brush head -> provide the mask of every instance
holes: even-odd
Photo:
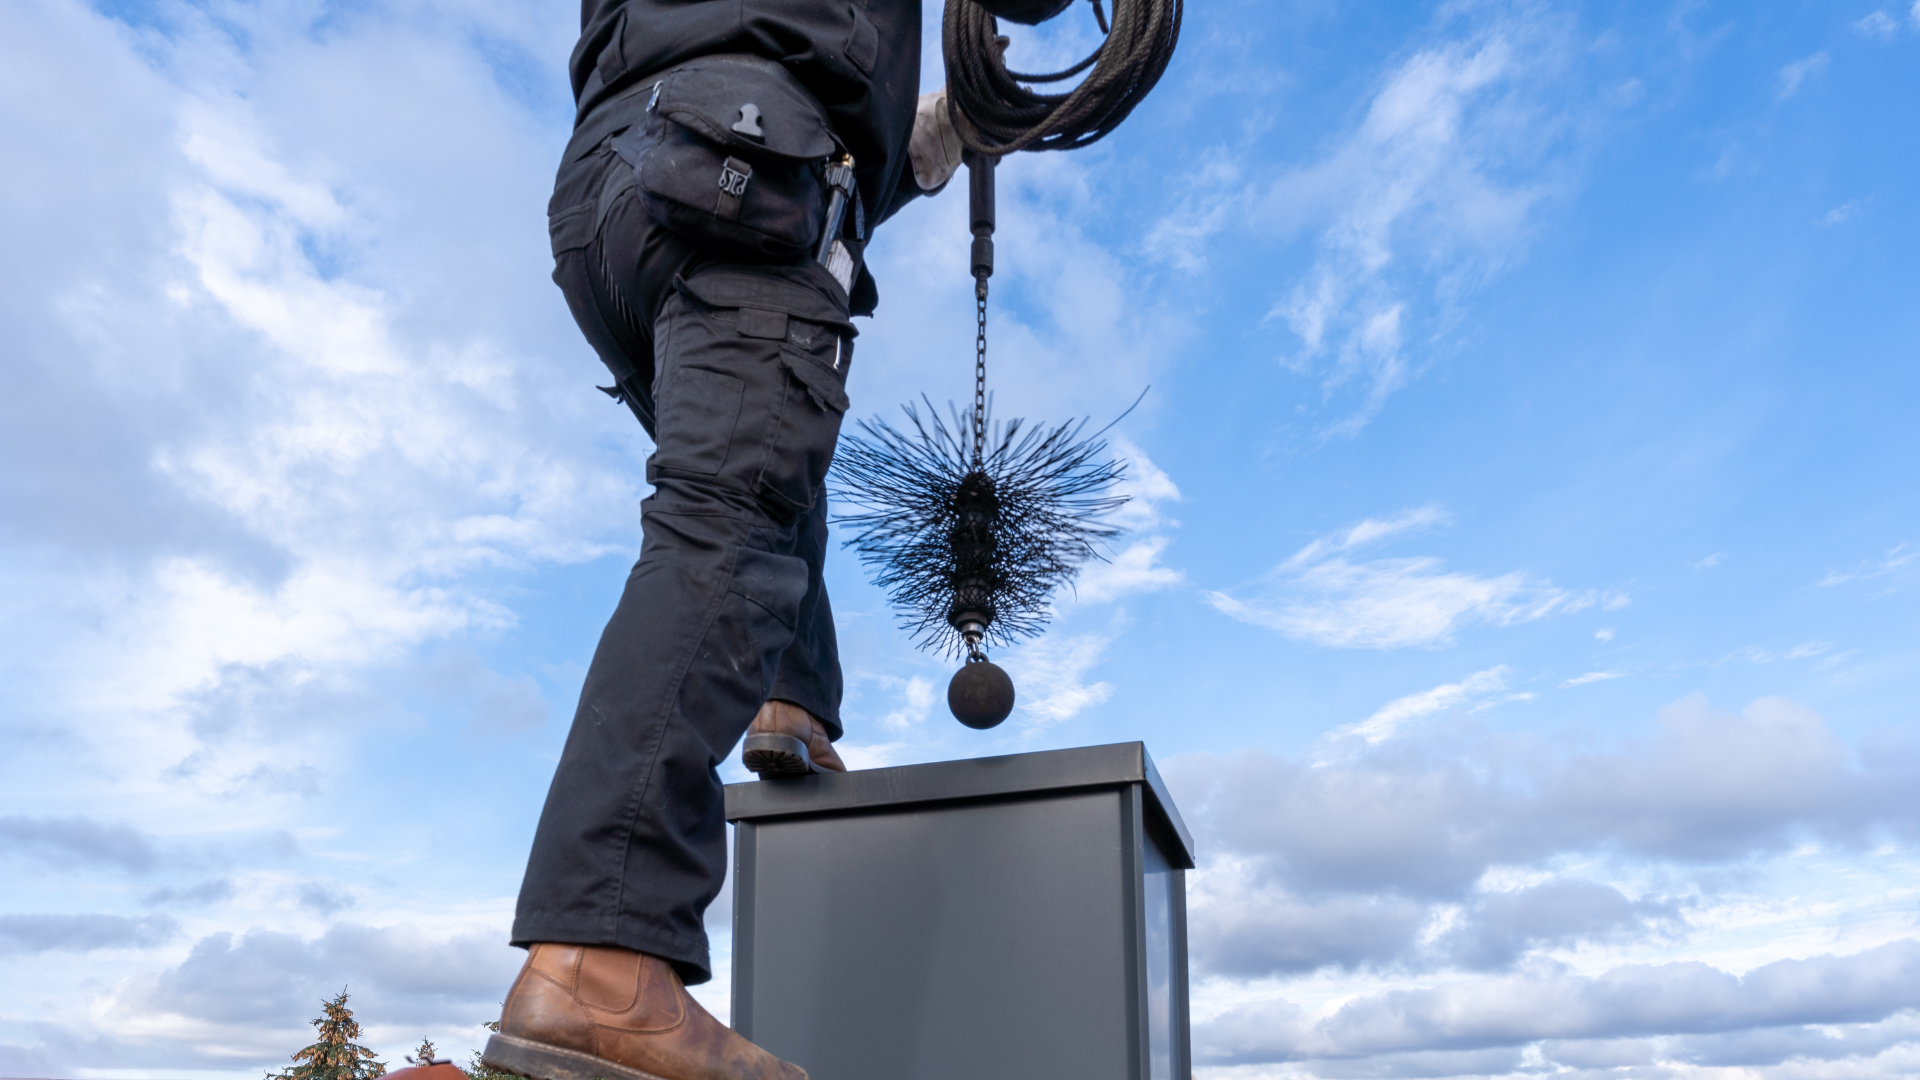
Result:
[[[1001,668],[986,659],[966,662],[952,678],[948,691],[948,703],[953,715],[964,725],[981,731],[1000,725],[1010,714],[1016,697],[1013,681]]]
[[[876,419],[859,423],[857,432],[843,436],[833,464],[835,503],[848,508],[834,522],[853,532],[848,544],[856,550],[920,646],[958,656],[1039,634],[1050,616],[1050,595],[1073,579],[1082,562],[1101,557],[1098,549],[1120,531],[1104,519],[1127,500],[1111,490],[1125,477],[1125,464],[1109,457],[1102,439],[1083,436],[1084,421],[1033,429],[1017,421],[995,425],[978,458],[967,443],[971,419],[956,412],[949,426],[929,404],[925,413],[907,406],[904,429]],[[977,622],[977,640],[970,644],[960,627]]]

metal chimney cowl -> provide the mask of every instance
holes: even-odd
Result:
[[[738,1032],[821,1080],[1190,1080],[1184,870],[1194,867],[1192,841],[1142,744],[1131,743],[733,784],[726,788],[726,816],[735,826],[732,1023]]]

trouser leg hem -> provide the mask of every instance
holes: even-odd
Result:
[[[531,920],[522,918],[515,921],[510,944],[524,949],[538,943],[547,943],[618,947],[657,956],[673,964],[686,985],[699,985],[712,979],[710,951],[705,940],[696,942],[629,920],[584,924],[566,920]]]

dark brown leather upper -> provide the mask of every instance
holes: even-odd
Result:
[[[807,744],[808,754],[819,768],[834,771],[845,771],[846,767],[829,739],[825,726],[803,707],[782,700],[770,699],[764,704],[749,728],[748,734],[770,734],[787,736],[799,739]]]
[[[668,1080],[808,1080],[805,1071],[770,1055],[719,1022],[688,994],[673,966],[654,956],[618,948],[545,943],[535,944],[504,1005],[501,1034],[587,1054]]]

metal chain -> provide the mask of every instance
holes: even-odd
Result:
[[[973,468],[978,469],[983,466],[986,431],[985,414],[986,402],[987,301],[988,291],[986,279],[977,279],[976,297],[977,315],[976,359],[976,378],[973,419]]]

